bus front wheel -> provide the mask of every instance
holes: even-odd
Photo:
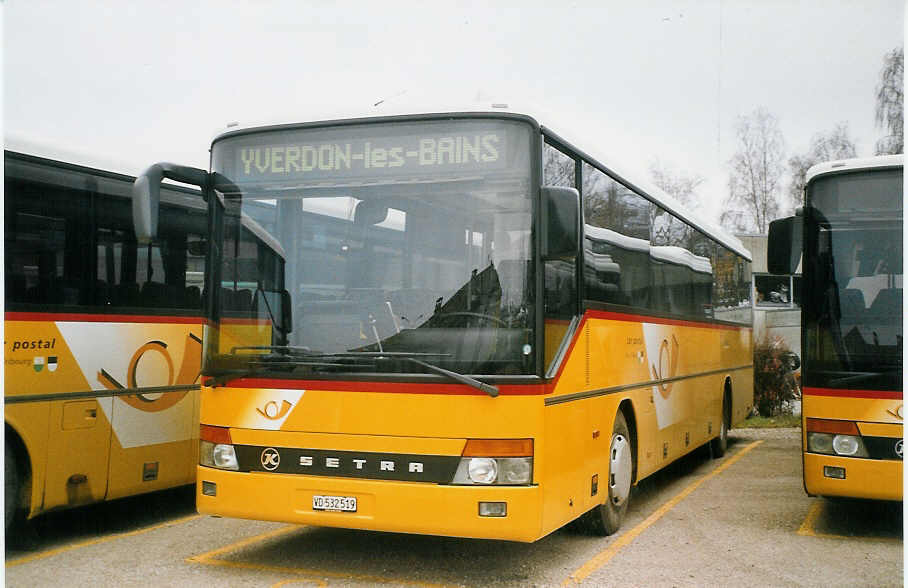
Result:
[[[616,416],[610,443],[609,456],[609,472],[607,480],[607,496],[605,502],[582,515],[581,520],[583,527],[593,534],[602,536],[614,534],[620,527],[628,506],[633,476],[633,444],[623,412],[619,411]]]
[[[7,437],[5,445],[4,480],[5,490],[4,501],[5,499],[5,532],[8,539],[9,537],[9,532],[17,517],[20,503],[21,481],[15,453]]]

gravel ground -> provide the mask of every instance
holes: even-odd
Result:
[[[729,431],[729,436],[744,439],[798,439],[801,435],[801,430],[797,427],[780,427],[778,428],[737,428]]]

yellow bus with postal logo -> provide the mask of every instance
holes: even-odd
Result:
[[[808,494],[899,501],[903,500],[903,154],[822,163],[807,170],[805,204],[797,216],[772,222],[769,237],[769,270],[775,273],[792,273],[801,260],[804,284],[802,302],[802,394],[802,434],[804,487]]]
[[[203,331],[203,283],[207,251],[207,215],[197,191],[167,185],[161,192],[161,229],[154,243],[139,245],[133,233],[131,191],[135,177],[99,169],[78,155],[62,155],[39,145],[5,150],[4,241],[5,313],[4,317],[5,527],[8,532],[15,521],[49,511],[194,483],[198,456],[198,393]],[[267,236],[265,229],[247,220],[245,234]],[[283,273],[264,264],[245,267],[279,276]],[[257,274],[238,282],[238,298]]]
[[[141,241],[153,238],[158,183],[162,177],[202,186],[214,233],[230,234],[247,207],[271,208],[275,238],[287,253],[280,311],[256,310],[244,318],[271,330],[237,329],[220,299],[209,308],[204,336],[197,502],[200,513],[335,527],[532,542],[574,520],[600,534],[618,529],[635,483],[705,443],[722,455],[729,428],[748,414],[753,407],[750,256],[737,239],[693,215],[665,194],[621,175],[601,157],[579,149],[533,117],[496,105],[487,108],[230,129],[213,140],[211,172],[170,164],[154,164],[136,181],[136,231]],[[220,271],[236,262],[232,247],[215,242],[207,283],[220,283]]]

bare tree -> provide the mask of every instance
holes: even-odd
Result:
[[[698,174],[688,175],[683,172],[677,171],[658,160],[654,160],[649,167],[650,176],[656,185],[688,208],[693,210],[699,208],[700,204],[696,190],[706,179]]]
[[[852,158],[857,156],[854,142],[849,135],[848,122],[840,122],[830,131],[813,134],[808,152],[802,155],[796,155],[791,157],[788,162],[792,177],[789,189],[790,204],[794,207],[800,206],[803,202],[804,190],[806,186],[806,172],[812,166],[821,162],[839,159]]]
[[[780,205],[781,179],[784,172],[784,140],[776,117],[761,107],[749,115],[739,116],[736,126],[738,149],[730,162],[729,192],[722,215],[723,224],[728,223],[735,230],[757,231],[761,234],[766,233],[770,221],[780,215]]]
[[[886,54],[879,84],[876,91],[876,111],[875,115],[877,125],[886,129],[889,134],[876,142],[876,155],[904,153],[903,123],[903,92],[904,88],[903,61],[903,48],[899,47]]]

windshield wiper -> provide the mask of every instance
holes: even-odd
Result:
[[[413,357],[401,356],[400,358],[410,361],[419,365],[434,373],[441,375],[458,382],[475,388],[484,392],[493,398],[499,396],[499,391],[496,386],[488,384],[469,376],[448,370],[440,367],[420,360]]]
[[[499,396],[499,391],[497,387],[493,385],[487,384],[473,377],[458,373],[421,360],[418,358],[435,357],[444,357],[449,354],[407,352],[354,352],[345,354],[337,354],[337,356],[351,357],[352,356],[362,356],[373,357],[377,359],[385,358],[406,360],[415,363],[436,374],[444,376],[459,383],[470,386],[486,393],[493,398]]]
[[[499,396],[499,390],[496,386],[485,383],[475,378],[449,370],[424,361],[420,358],[444,357],[448,354],[408,352],[367,352],[321,353],[313,352],[305,347],[281,346],[239,346],[231,349],[231,354],[236,355],[237,350],[265,350],[290,353],[290,356],[262,356],[250,355],[250,360],[261,365],[303,366],[318,367],[366,367],[361,364],[337,363],[337,360],[367,358],[378,360],[385,359],[399,359],[413,362],[431,372],[472,387],[486,393],[493,398]],[[225,377],[219,376],[214,382],[222,382],[237,376],[229,374]]]

